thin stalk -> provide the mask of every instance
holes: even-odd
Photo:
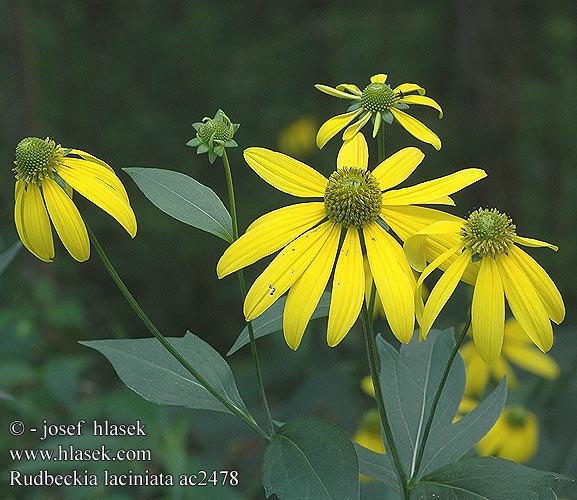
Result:
[[[469,310],[464,326],[450,355],[437,390],[434,397],[428,419],[426,423],[415,461],[411,477],[413,481],[417,477],[422,461],[426,444],[432,425],[436,410],[448,377],[452,365],[462,343],[471,325],[471,311]]]
[[[368,307],[363,306],[361,317],[367,354],[369,362],[370,372],[375,392],[380,419],[386,438],[387,452],[392,458],[394,467],[396,469],[403,500],[409,500],[410,493],[407,482],[407,476],[401,461],[399,453],[388,418],[382,392],[380,380],[378,355],[372,319],[369,315]],[[374,303],[375,294],[373,284],[369,306]]]
[[[141,307],[122,280],[111,262],[107,256],[95,235],[89,227],[87,227],[88,233],[91,241],[95,248],[107,271],[116,285],[136,314],[150,332],[173,357],[216,399],[232,413],[242,420],[258,434],[268,441],[272,438],[260,428],[250,414],[246,413],[235,406],[227,400],[191,366],[169,342],[154,324]]]
[[[258,390],[259,395],[267,423],[269,435],[274,435],[274,426],[264,387],[263,378],[254,333],[252,322],[248,321],[247,326]],[[235,241],[239,236],[238,228],[236,204],[232,177],[232,173],[226,150],[224,149],[222,158],[225,169],[226,180],[233,228],[233,237]],[[247,294],[247,289],[243,271],[239,270],[237,274],[243,303]]]
[[[385,132],[383,123],[381,123],[381,127],[380,127],[377,135],[378,153],[378,159],[379,165],[385,158]]]

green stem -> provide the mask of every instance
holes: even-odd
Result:
[[[88,233],[91,241],[110,276],[131,307],[150,332],[173,357],[216,399],[232,413],[242,420],[258,434],[268,441],[271,440],[270,436],[261,429],[250,414],[246,413],[235,406],[226,399],[207,382],[180,354],[169,342],[153,323],[140,306],[122,280],[111,262],[108,258],[98,240],[92,230],[87,226]]]
[[[267,423],[269,435],[274,435],[274,426],[264,387],[263,378],[256,344],[252,322],[248,321],[247,326],[248,332],[259,395]],[[232,172],[226,151],[224,148],[223,155],[223,162],[225,169],[226,180],[233,228],[233,236],[235,241],[239,237],[236,204],[232,176]],[[243,271],[239,270],[237,274],[242,298],[243,302],[247,294],[247,289]]]
[[[471,312],[470,308],[464,325],[462,330],[450,355],[437,390],[432,403],[428,418],[424,430],[412,471],[411,478],[414,481],[418,474],[422,461],[426,444],[432,425],[437,407],[450,372],[452,365],[462,343],[471,325]]]
[[[381,123],[381,127],[380,127],[377,135],[378,153],[378,159],[379,165],[385,158],[385,131],[383,123]]]
[[[386,448],[391,457],[399,479],[400,489],[403,496],[403,500],[409,500],[410,492],[408,488],[406,472],[405,472],[388,418],[382,393],[378,355],[373,326],[372,318],[369,314],[369,310],[374,303],[375,297],[375,288],[373,283],[371,293],[371,297],[369,301],[369,308],[363,306],[361,317],[365,340],[366,349],[369,362],[370,372],[375,392],[380,419],[386,438]]]

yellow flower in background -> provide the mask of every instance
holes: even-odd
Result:
[[[16,178],[14,215],[17,232],[24,246],[39,259],[50,263],[54,256],[54,248],[51,222],[63,244],[74,259],[81,262],[87,260],[90,254],[89,239],[85,225],[78,210],[72,200],[72,191],[76,191],[114,217],[133,238],[136,234],[137,228],[136,218],[130,206],[127,194],[122,184],[110,166],[103,161],[81,150],[63,148],[48,138],[44,140],[30,137],[21,141],[16,148],[14,173]]]
[[[366,448],[372,451],[383,454],[385,450],[381,433],[380,422],[379,416],[377,410],[373,409],[364,413],[360,423],[353,437],[353,441]]]
[[[441,141],[437,135],[417,119],[404,112],[411,105],[424,105],[437,109],[440,119],[444,113],[438,103],[425,95],[425,89],[416,84],[406,83],[399,85],[393,89],[386,83],[387,74],[378,74],[371,77],[371,83],[361,91],[355,84],[340,84],[335,88],[320,84],[314,85],[317,89],[329,95],[354,101],[346,113],[331,118],[322,125],[317,134],[317,144],[320,149],[333,137],[344,128],[343,140],[349,140],[367,124],[369,120],[373,118],[373,137],[376,136],[383,120],[390,125],[395,120],[412,135],[422,141],[430,144],[438,150],[441,148]]]
[[[343,143],[337,158],[337,168],[328,179],[314,169],[284,154],[261,148],[250,148],[244,151],[245,160],[256,173],[279,190],[303,198],[316,197],[324,200],[297,204],[278,209],[257,219],[224,253],[216,266],[219,279],[282,249],[251,287],[244,302],[244,315],[249,322],[265,311],[288,290],[283,319],[284,334],[288,345],[296,349],[334,269],[333,282],[327,329],[327,343],[334,347],[343,339],[357,319],[363,302],[365,286],[363,258],[365,252],[392,331],[401,342],[409,343],[414,327],[414,290],[416,280],[399,243],[378,221],[394,229],[417,231],[427,221],[443,219],[443,212],[411,206],[415,203],[454,204],[449,195],[484,177],[486,173],[479,169],[468,169],[407,188],[392,190],[418,167],[425,155],[417,148],[405,148],[382,162],[372,171],[368,170],[368,147],[363,134],[358,134]]]
[[[553,334],[550,320],[558,324],[565,318],[565,308],[561,295],[550,277],[537,262],[517,246],[546,247],[557,250],[555,246],[545,242],[516,235],[516,227],[508,216],[495,209],[478,209],[471,213],[467,220],[437,222],[417,232],[405,241],[405,250],[411,263],[415,269],[423,271],[417,283],[417,296],[425,279],[438,267],[444,268],[444,273],[432,290],[423,309],[417,308],[417,318],[421,328],[421,335],[425,337],[461,279],[474,285],[471,310],[473,339],[480,356],[489,364],[496,362],[500,355],[504,338],[505,302],[506,298],[512,313],[523,330],[541,351],[546,352],[552,347]]]
[[[316,147],[315,142],[315,138],[317,127],[317,122],[311,115],[302,115],[281,130],[278,140],[279,149],[285,153],[292,156],[305,156],[311,153]]]
[[[498,382],[506,375],[509,389],[518,387],[518,381],[511,364],[515,365],[529,372],[546,379],[554,379],[558,377],[560,372],[559,367],[553,358],[535,348],[531,340],[514,318],[510,318],[505,322],[502,355],[495,363],[490,365],[484,362],[475,347],[473,342],[468,342],[461,347],[460,352],[464,360],[466,369],[466,384],[465,395],[479,397],[483,395],[490,379]]]
[[[476,448],[480,455],[489,456],[494,456],[522,463],[528,462],[536,453],[538,446],[539,425],[535,415],[519,405],[509,405],[504,408],[503,412],[489,432],[477,443]]]

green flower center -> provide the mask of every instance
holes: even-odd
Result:
[[[15,153],[15,168],[12,169],[17,180],[38,185],[46,178],[52,178],[56,172],[57,167],[61,162],[63,155],[62,148],[52,140],[48,138],[44,140],[33,137],[23,139],[17,146]]]
[[[367,110],[373,112],[384,112],[391,108],[397,101],[399,96],[390,88],[390,86],[384,83],[371,83],[362,91],[361,102],[362,107]]]
[[[232,138],[234,131],[229,124],[219,120],[213,119],[209,119],[200,125],[197,132],[198,138],[201,142],[211,145],[215,142],[225,143]]]
[[[371,172],[358,168],[344,167],[333,172],[330,177],[324,195],[324,201],[325,211],[329,220],[339,223],[346,228],[350,226],[361,227],[365,224],[376,221],[379,216],[382,200],[382,194],[378,182]]]
[[[508,248],[516,235],[515,229],[516,227],[511,218],[494,208],[492,209],[478,209],[471,213],[461,230],[461,235],[466,247],[472,251],[474,257],[482,257],[486,255],[493,257],[498,254],[506,253]]]

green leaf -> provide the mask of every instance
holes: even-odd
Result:
[[[423,343],[415,339],[410,343],[402,346],[399,352],[380,337],[377,338],[381,367],[381,385],[389,419],[404,468],[410,476],[414,473],[417,450],[421,443],[425,426],[430,414],[431,406],[449,357],[454,347],[453,329],[443,331],[432,330]],[[437,408],[419,472],[419,477],[429,471],[458,460],[478,442],[490,429],[502,411],[506,396],[506,387],[504,382],[474,411],[457,423],[452,423],[464,394],[465,382],[465,372],[463,360],[458,354],[452,366]]]
[[[172,217],[189,225],[215,235],[230,243],[233,241],[231,217],[221,200],[211,189],[192,178],[179,172],[153,168],[130,167],[122,169],[129,174],[140,189],[151,202],[161,210]]]
[[[147,400],[159,404],[181,406],[198,409],[205,409],[230,413],[230,411],[211,394],[154,338],[141,339],[101,340],[79,342],[102,353],[110,362],[125,385]],[[248,413],[246,407],[239,394],[231,369],[224,359],[210,345],[188,331],[183,338],[174,337],[167,339],[199,374],[217,391],[233,405],[243,412]]]
[[[252,321],[253,330],[255,338],[259,338],[282,330],[282,318],[286,301],[286,295],[278,300],[261,315]],[[311,320],[314,319],[328,316],[330,300],[330,292],[324,292],[316,308],[311,317]],[[234,344],[227,353],[227,356],[230,356],[249,343],[248,326],[241,331]]]
[[[312,418],[302,418],[289,422],[281,427],[265,451],[262,468],[262,479],[267,498],[274,494],[281,500],[355,500],[359,498],[359,468],[357,456],[352,443],[346,434],[336,426],[323,420]]]
[[[555,473],[535,470],[511,461],[490,457],[474,457],[464,459],[433,472],[423,478],[412,491],[411,500],[432,500],[436,499],[451,500],[539,500],[556,498],[553,488],[562,480],[568,480]]]
[[[9,248],[0,254],[0,274],[2,274],[17,254],[22,246],[20,242],[18,241]]]
[[[378,453],[368,449],[356,443],[354,445],[359,462],[360,473],[390,486],[397,492],[399,489],[399,485],[397,477],[390,462],[389,457],[385,454]]]

